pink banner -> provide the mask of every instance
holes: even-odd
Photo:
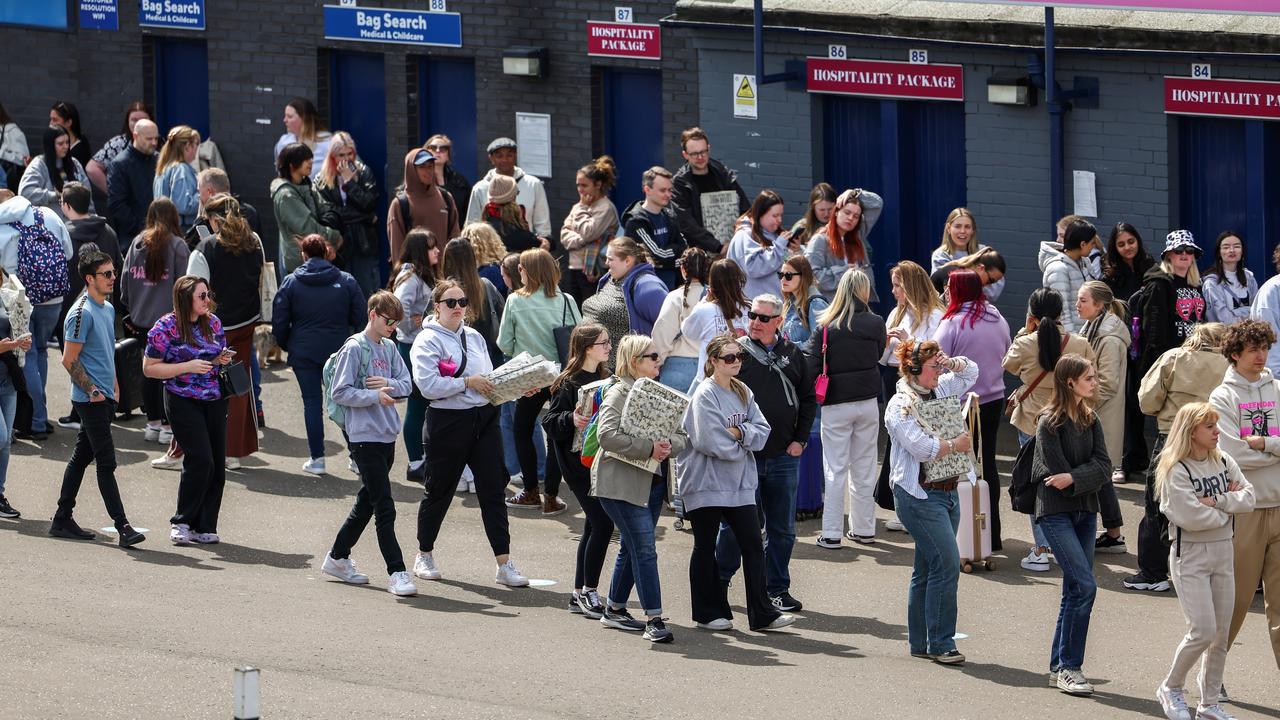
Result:
[[[1210,116],[1265,119],[1280,119],[1280,82],[1272,82],[1222,79],[1196,79],[1185,77],[1164,77],[1164,103],[1165,113]]]
[[[896,98],[960,101],[964,99],[962,66],[945,64],[919,64],[903,62],[863,60],[845,60],[807,57],[807,88],[808,92]]]
[[[661,60],[661,45],[660,26],[655,24],[624,23],[587,21],[588,39],[588,55],[595,56],[632,58]]]
[[[1223,13],[1246,14],[1280,14],[1280,0],[1070,0],[1066,2],[1049,2],[1029,0],[954,0],[952,1],[1007,4],[1012,5],[1029,5],[1039,7],[1050,5],[1061,7],[1075,7],[1109,9]]]

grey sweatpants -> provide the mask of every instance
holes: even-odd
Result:
[[[1189,629],[1174,653],[1173,663],[1164,684],[1171,688],[1183,688],[1187,674],[1202,657],[1198,681],[1202,704],[1214,704],[1221,686],[1229,644],[1229,633],[1235,596],[1234,551],[1231,539],[1204,543],[1183,541],[1179,544],[1175,540],[1169,558],[1170,575]]]

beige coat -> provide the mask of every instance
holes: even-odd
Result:
[[[621,427],[622,411],[634,381],[619,378],[607,392],[599,411],[597,431],[601,452],[597,455],[591,469],[591,495],[600,498],[608,498],[626,502],[643,507],[647,506],[654,479],[653,475],[633,465],[605,455],[606,451],[637,459],[651,458],[654,441],[625,434]],[[688,436],[681,428],[670,440],[672,448],[670,457],[674,459],[688,444]]]
[[[1156,416],[1159,433],[1168,434],[1177,411],[1186,403],[1207,401],[1212,391],[1221,384],[1229,364],[1218,348],[1193,351],[1178,347],[1163,353],[1143,377],[1138,392],[1140,407],[1144,414]]]
[[[1017,376],[1024,386],[1030,386],[1043,371],[1038,361],[1038,332],[1028,332],[1024,328],[1018,332],[1005,356],[1002,364],[1005,370]],[[1022,387],[1013,392],[1020,398],[1010,422],[1022,432],[1034,436],[1038,417],[1052,397],[1054,385],[1051,368],[1029,396],[1023,397],[1024,391]],[[1095,353],[1085,338],[1077,333],[1069,333],[1064,353],[1078,354],[1092,361],[1096,360]],[[1059,324],[1060,332],[1064,332]]]
[[[564,221],[560,236],[560,242],[569,255],[569,268],[577,270],[592,269],[602,241],[611,239],[619,224],[618,216],[616,208],[607,196],[603,196],[588,206],[580,202],[574,204]]]
[[[1108,312],[1085,326],[1085,335],[1096,355],[1097,374],[1099,383],[1096,391],[1095,410],[1101,422],[1108,452],[1113,468],[1119,469],[1122,465],[1124,438],[1124,420],[1126,401],[1125,387],[1127,374],[1128,352],[1131,341],[1130,333],[1124,322],[1114,314]]]

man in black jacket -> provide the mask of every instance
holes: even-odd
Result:
[[[680,232],[677,219],[670,205],[673,185],[673,175],[661,166],[653,166],[642,175],[642,187],[646,199],[634,203],[623,213],[624,235],[642,243],[653,259],[656,274],[662,279],[669,289],[674,289],[681,284],[677,264],[687,246]]]
[[[757,505],[763,516],[766,535],[766,565],[767,589],[775,607],[782,611],[799,611],[803,605],[790,595],[789,563],[795,542],[795,520],[799,459],[808,440],[818,407],[814,389],[814,378],[800,348],[781,336],[779,330],[783,320],[781,299],[769,294],[761,294],[754,299],[749,314],[748,336],[739,339],[743,357],[738,377],[752,390],[756,403],[772,429],[763,449],[755,454],[758,478]],[[722,525],[716,553],[722,580],[728,582],[740,565],[740,552],[732,531]]]
[[[114,228],[118,237],[127,247],[144,228],[147,211],[153,199],[153,182],[155,178],[156,160],[155,154],[158,142],[158,128],[154,122],[144,119],[134,124],[132,144],[112,161],[108,169],[108,203]]]
[[[673,179],[672,201],[682,237],[690,245],[703,248],[714,255],[720,251],[722,243],[705,225],[703,214],[702,195],[706,193],[727,191],[736,193],[738,210],[734,217],[746,211],[751,203],[738,183],[736,173],[710,157],[710,145],[706,133],[698,126],[683,131],[681,139],[682,155],[687,161],[676,173]],[[727,243],[728,236],[722,241]]]

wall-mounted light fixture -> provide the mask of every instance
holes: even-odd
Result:
[[[997,74],[987,80],[987,93],[988,103],[1028,107],[1036,105],[1036,89],[1033,84],[1031,78],[1026,75]]]
[[[527,77],[545,77],[547,73],[548,59],[548,50],[544,47],[518,46],[511,46],[502,51],[503,73],[509,75]]]

